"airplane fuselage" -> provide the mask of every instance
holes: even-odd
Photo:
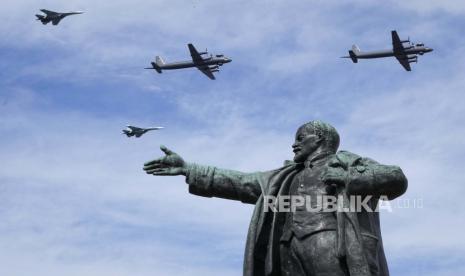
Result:
[[[426,53],[434,51],[433,49],[425,46],[423,43],[418,43],[416,44],[410,43],[410,39],[405,40],[401,40],[399,36],[395,30],[391,30],[392,45],[392,49],[387,50],[375,51],[368,51],[362,52],[357,45],[353,45],[351,50],[349,50],[349,56],[344,56],[341,58],[350,58],[353,63],[357,63],[359,59],[371,59],[389,57],[395,57],[398,61],[404,68],[407,71],[411,71],[410,63],[416,62],[418,61],[417,57]],[[407,41],[410,45],[404,45]]]
[[[64,18],[70,15],[82,14],[84,12],[75,12],[59,13],[55,13],[57,12],[50,13],[50,11],[44,10],[40,10],[45,13],[47,14],[45,15],[36,15],[38,21],[39,19],[44,25],[49,23],[50,22],[55,21],[57,22],[53,25],[56,25]]]
[[[163,127],[159,127],[143,128],[136,127],[132,126],[128,126],[127,128],[122,130],[122,133],[126,135],[128,136],[126,137],[130,137],[134,136],[138,138],[138,137],[142,137],[141,136],[149,131],[163,129]]]
[[[162,65],[159,65],[160,69],[167,70],[179,69],[195,67],[200,66],[214,66],[218,65],[219,66],[232,61],[228,58],[224,57],[219,58],[217,57],[212,57],[214,58],[209,58],[205,59],[201,62],[195,62],[191,60],[189,61],[182,61],[178,62],[166,63]]]
[[[207,50],[204,52],[198,52],[193,44],[189,43],[188,46],[190,54],[192,59],[187,61],[182,61],[166,63],[160,56],[156,56],[154,62],[151,62],[152,67],[148,67],[144,69],[153,69],[161,74],[163,70],[172,70],[196,67],[198,69],[210,79],[215,80],[214,72],[219,72],[219,67],[226,63],[232,62],[232,60],[221,54],[216,55],[204,56],[208,54]]]
[[[419,46],[408,49],[406,49],[402,52],[395,52],[397,51],[390,49],[392,50],[371,51],[362,51],[357,53],[356,56],[359,59],[365,59],[380,58],[387,57],[400,56],[405,54],[408,55],[415,55],[417,54],[422,55],[425,53],[430,52],[433,50],[424,46],[418,47]]]

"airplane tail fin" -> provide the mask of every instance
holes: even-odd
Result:
[[[360,48],[358,46],[354,44],[352,47],[352,51],[357,55],[359,52],[360,54]]]
[[[165,64],[165,63],[163,59],[159,56],[156,56],[155,61],[158,66],[166,65]]]
[[[45,26],[49,21],[45,20],[46,17],[42,15],[36,14],[35,16],[37,17],[36,21],[37,20],[41,21]]]
[[[354,62],[352,63],[357,63],[358,61],[357,55],[360,53],[360,48],[356,45],[355,44],[352,46],[352,50],[349,50],[349,55],[351,59]]]
[[[353,50],[349,50],[349,56],[353,62],[354,63],[358,63],[358,59],[356,54]]]
[[[153,67],[158,73],[162,73],[162,71],[161,67],[166,64],[165,63],[163,59],[159,56],[156,56],[155,60],[156,61],[151,63]]]
[[[148,68],[144,68],[147,69],[153,69],[157,71],[158,73],[162,73],[162,68],[161,68],[165,63],[161,57],[156,55],[155,62],[151,62],[152,67]]]
[[[358,46],[357,45],[353,45],[351,50],[347,51],[349,52],[349,56],[344,56],[341,58],[349,58],[354,62],[352,63],[356,63],[358,62],[358,58],[357,56],[360,52],[360,50]]]

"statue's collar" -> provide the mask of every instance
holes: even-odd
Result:
[[[321,152],[314,156],[312,156],[305,161],[305,162],[297,164],[297,166],[305,168],[313,168],[313,167],[321,164],[326,162],[331,155],[333,155],[333,153],[331,152],[325,151],[327,152]]]

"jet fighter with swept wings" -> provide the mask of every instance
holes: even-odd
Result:
[[[62,13],[51,11],[44,9],[39,10],[42,11],[45,15],[36,14],[37,20],[39,20],[45,25],[49,23],[50,22],[52,22],[53,25],[58,25],[61,20],[65,17],[71,15],[80,14],[84,13],[79,11],[75,12],[72,12]]]
[[[127,128],[122,130],[122,134],[128,135],[126,136],[129,137],[135,136],[137,138],[141,137],[141,136],[147,132],[153,130],[157,130],[165,128],[163,127],[158,127],[142,128],[134,126],[128,125],[127,124]]]
[[[146,68],[144,69],[153,69],[162,74],[162,70],[169,70],[196,67],[203,73],[208,77],[213,80],[215,79],[214,72],[219,72],[219,67],[226,63],[233,61],[221,54],[213,56],[212,53],[210,56],[204,57],[204,55],[208,55],[208,51],[202,52],[198,52],[192,44],[187,44],[192,58],[192,60],[188,61],[184,61],[169,63],[165,63],[160,56],[156,56],[155,62],[151,62],[152,67]]]
[[[351,58],[354,63],[358,63],[358,59],[370,59],[377,58],[390,57],[394,56],[399,62],[407,71],[411,71],[410,63],[417,62],[418,55],[430,52],[434,49],[426,47],[423,43],[418,43],[416,44],[410,43],[410,39],[405,40],[401,40],[395,30],[391,31],[393,49],[389,50],[376,51],[364,52],[360,51],[357,45],[353,45],[351,50],[349,50],[349,56],[345,56],[341,58]],[[403,44],[408,42],[408,45]]]

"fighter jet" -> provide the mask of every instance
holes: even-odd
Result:
[[[219,67],[226,63],[233,61],[221,54],[219,55],[203,57],[203,55],[208,55],[207,49],[205,52],[198,52],[192,44],[188,44],[188,46],[192,59],[191,61],[185,61],[169,63],[165,63],[161,57],[157,56],[156,55],[155,62],[151,62],[152,67],[146,68],[144,69],[153,69],[160,73],[164,70],[180,69],[184,68],[197,67],[200,71],[213,80],[215,79],[214,72],[219,72]]]
[[[349,50],[349,56],[345,56],[341,58],[352,58],[353,63],[357,63],[359,59],[370,59],[377,58],[390,57],[394,56],[399,62],[407,71],[411,71],[410,63],[417,62],[417,55],[421,55],[430,52],[434,49],[426,47],[423,43],[418,43],[416,44],[410,43],[410,39],[405,40],[401,40],[395,30],[391,31],[393,48],[390,50],[376,51],[364,52],[360,51],[357,45],[353,45],[351,50]],[[404,43],[408,43],[408,45],[404,45]]]
[[[134,136],[138,138],[140,137],[147,132],[153,130],[157,130],[162,129],[165,127],[160,127],[142,128],[138,127],[129,125],[127,125],[127,128],[122,130],[123,134],[127,135],[127,137],[131,137]]]
[[[70,15],[81,14],[84,12],[78,12],[80,11],[74,12],[62,13],[50,11],[45,9],[41,9],[40,11],[42,11],[45,15],[46,16],[42,15],[36,14],[37,20],[39,20],[45,25],[49,23],[50,22],[52,22],[53,25],[58,25],[61,20],[65,17]]]

